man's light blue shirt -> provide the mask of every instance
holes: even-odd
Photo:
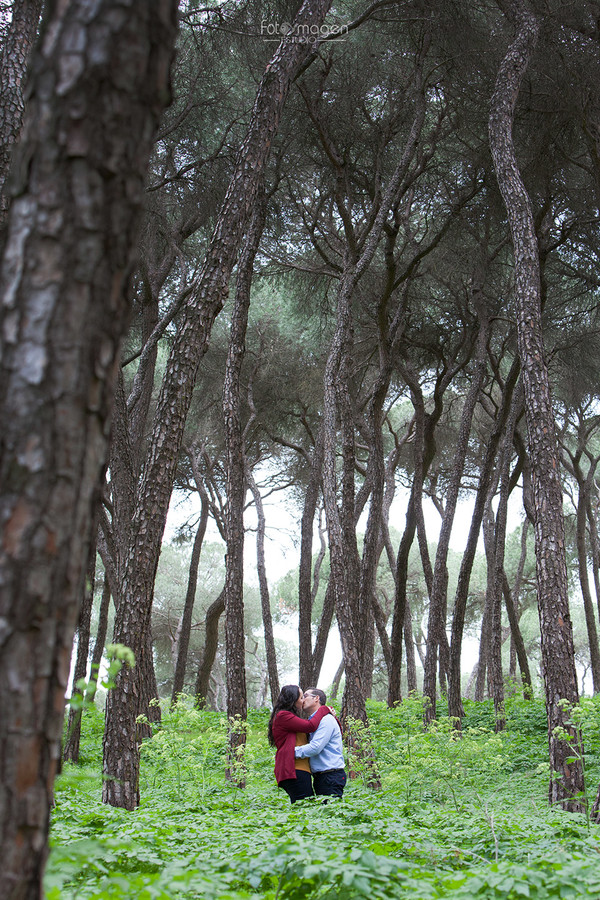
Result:
[[[331,714],[325,716],[321,721],[317,729],[310,737],[310,742],[306,745],[295,747],[295,756],[309,759],[312,772],[322,772],[327,770],[344,768],[343,748],[341,731],[335,717]]]

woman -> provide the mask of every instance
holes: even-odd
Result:
[[[275,759],[275,777],[279,786],[287,792],[292,803],[300,799],[314,796],[309,762],[305,759],[295,759],[294,747],[308,742],[305,734],[314,732],[325,715],[330,714],[330,708],[324,705],[309,719],[303,719],[294,713],[303,711],[303,693],[297,685],[285,685],[281,690],[272,712],[268,726],[268,742],[277,748]]]

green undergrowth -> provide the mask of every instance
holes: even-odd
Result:
[[[441,706],[433,729],[422,731],[422,700],[413,697],[390,711],[383,704],[369,703],[370,729],[382,777],[382,791],[371,792],[360,772],[348,785],[343,800],[326,804],[307,800],[292,806],[273,781],[273,753],[265,738],[268,710],[254,711],[249,716],[246,789],[240,790],[225,781],[226,719],[221,714],[194,711],[188,701],[163,717],[163,724],[142,746],[141,806],[132,813],[101,804],[101,714],[92,709],[84,715],[81,765],[67,766],[58,780],[45,887],[48,900],[78,898],[269,898],[273,900],[311,900],[315,898],[410,898],[414,900],[433,898],[534,898],[600,898],[600,830],[580,814],[571,814],[547,805],[547,738],[543,703],[513,699],[507,703],[508,731],[496,736],[493,729],[493,712],[488,702],[467,704],[462,736],[458,737]],[[599,704],[586,700],[584,719],[587,779],[591,795],[595,795],[600,777]]]

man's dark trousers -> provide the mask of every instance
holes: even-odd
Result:
[[[316,796],[331,796],[341,798],[346,782],[346,774],[344,769],[333,769],[320,772],[313,772],[313,778],[314,788]]]

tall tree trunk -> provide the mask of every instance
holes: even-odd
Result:
[[[168,76],[175,35],[177,7],[175,0],[121,2],[98,0],[90,17],[88,1],[53,4],[42,39],[32,61],[27,107],[19,151],[21,180],[10,208],[1,286],[0,419],[0,566],[2,570],[1,616],[4,624],[0,660],[0,850],[4,896],[9,900],[39,900],[46,848],[54,776],[58,762],[71,648],[88,556],[94,510],[104,481],[110,415],[121,341],[129,318],[129,276],[132,271],[145,174],[157,123],[168,96]]]
[[[559,478],[559,459],[542,334],[539,254],[531,205],[518,168],[512,134],[514,111],[521,83],[537,41],[539,23],[520,0],[511,0],[506,4],[516,28],[516,35],[500,66],[491,103],[489,126],[491,152],[500,189],[507,211],[514,248],[518,346],[523,378],[529,452],[532,469],[537,580],[544,680],[547,710],[551,776],[549,790],[550,803],[560,802],[568,809],[581,810],[580,794],[585,789],[581,762],[571,762],[572,756],[583,756],[579,734],[569,723],[569,718],[560,701],[577,704],[578,693],[569,605],[561,484]],[[556,728],[566,728],[576,748],[555,733]]]
[[[313,449],[309,480],[305,494],[301,526],[300,553],[298,587],[298,603],[299,615],[298,628],[299,650],[299,685],[309,686],[316,682],[314,667],[312,641],[312,610],[313,606],[312,575],[312,553],[314,522],[320,490],[323,455],[323,442],[322,429],[320,429]]]
[[[349,516],[346,502],[344,518],[338,506],[337,461],[337,435],[338,383],[352,328],[351,299],[355,283],[354,271],[350,270],[343,279],[338,296],[337,324],[325,370],[323,423],[324,443],[323,491],[328,530],[332,583],[346,675],[344,698],[344,715],[367,721],[364,693],[361,676],[361,664],[356,615],[356,599],[357,586],[355,578],[349,577],[349,565],[356,571],[355,559],[356,549],[349,560],[346,545],[348,526],[342,519]],[[352,525],[354,517],[354,497],[352,497]]]
[[[495,715],[495,728],[497,732],[505,730],[506,723],[504,683],[502,664],[502,605],[506,533],[510,484],[510,466],[512,454],[513,435],[520,406],[520,391],[515,396],[507,423],[500,464],[501,471],[500,480],[500,493],[494,531],[492,590],[492,606],[491,639],[489,665],[490,679]]]
[[[402,699],[401,682],[402,651],[407,599],[408,563],[410,551],[416,530],[415,497],[415,486],[413,481],[413,485],[407,506],[405,526],[397,553],[395,573],[395,593],[390,642],[390,654],[391,660],[389,676],[387,704],[391,707]]]
[[[374,619],[379,637],[386,666],[389,672],[391,664],[391,651],[389,639],[386,628],[387,624],[386,615],[375,595],[372,598]]]
[[[383,410],[392,374],[392,352],[397,344],[404,318],[402,305],[390,329],[389,322],[389,304],[396,278],[396,264],[394,256],[394,248],[398,233],[398,227],[387,227],[385,236],[386,277],[377,310],[379,372],[371,393],[367,407],[366,422],[369,450],[367,477],[370,482],[370,507],[365,531],[360,573],[359,607],[368,612],[365,623],[365,638],[362,665],[362,673],[367,697],[371,695],[373,674],[374,644],[373,612],[376,601],[375,595],[376,573],[383,546],[382,540],[384,516],[388,516],[394,489],[393,477],[386,482],[386,464],[384,454],[382,427],[384,419]],[[388,674],[391,668],[391,652],[388,652],[387,661]]]
[[[417,679],[415,655],[415,647],[413,633],[413,628],[411,606],[407,599],[405,607],[404,626],[404,639],[407,668],[407,689],[409,694],[418,690]]]
[[[330,576],[326,590],[321,617],[319,622],[312,660],[313,685],[318,683],[326,649],[328,639],[335,611],[335,595],[333,579]]]
[[[445,371],[438,377],[434,390],[434,402],[432,412],[426,413],[423,393],[415,373],[406,366],[400,366],[402,374],[410,388],[414,410],[414,472],[412,489],[407,508],[405,528],[399,546],[396,563],[394,608],[390,641],[392,661],[388,690],[388,707],[401,700],[401,668],[408,571],[409,556],[415,534],[419,529],[419,545],[427,579],[426,547],[422,503],[423,484],[435,455],[435,430],[443,411],[443,396],[453,377],[453,372]]]
[[[590,659],[594,694],[600,692],[600,653],[593,601],[589,582],[586,534],[587,526],[587,501],[595,467],[590,467],[589,478],[584,478],[577,459],[575,469],[578,487],[578,496],[576,512],[576,534],[579,580],[582,594],[590,651]]]
[[[349,521],[349,492],[353,485],[353,467],[347,462],[352,450],[353,439],[347,370],[352,339],[352,298],[355,288],[370,264],[378,246],[383,228],[390,211],[399,199],[405,174],[412,159],[423,124],[425,111],[423,98],[419,95],[415,118],[401,158],[388,184],[367,239],[358,258],[353,259],[350,251],[338,288],[336,326],[325,370],[323,419],[324,441],[323,490],[329,537],[331,571],[334,585],[336,610],[346,672],[343,715],[367,722],[364,691],[361,676],[361,652],[356,627],[358,623],[357,584],[349,573],[349,567],[355,569],[356,543],[354,524]],[[337,419],[338,411],[342,430],[344,459],[342,485],[342,509],[346,513],[340,517],[337,496]],[[373,784],[378,784],[378,777],[373,771]],[[370,598],[367,613],[371,614]]]
[[[475,355],[475,363],[471,385],[464,402],[452,468],[452,473],[448,489],[436,554],[429,611],[423,693],[429,700],[424,709],[425,721],[429,722],[436,718],[436,676],[438,648],[442,641],[441,632],[446,630],[447,586],[447,560],[450,537],[455,515],[465,464],[472,421],[476,405],[486,372],[487,352],[486,348],[489,334],[489,320],[479,300],[479,325]]]
[[[77,683],[86,678],[89,650],[91,617],[94,595],[96,560],[95,542],[91,541],[90,546],[90,552],[85,582],[83,599],[80,608],[77,630],[77,652],[72,683],[71,698],[83,698],[83,692]],[[65,743],[63,749],[63,760],[75,763],[79,762],[79,754],[82,710],[70,707],[68,718]]]
[[[151,628],[144,633],[144,641],[141,652],[137,661],[137,666],[139,673],[139,714],[147,717],[148,723],[141,721],[136,731],[139,741],[140,737],[151,737],[152,733],[151,723],[158,724],[161,720],[161,711],[159,703],[159,695],[154,662],[153,642]]]
[[[202,709],[208,696],[210,677],[218,647],[218,634],[220,617],[225,610],[225,589],[208,608],[205,618],[205,638],[204,647],[197,675],[195,690],[196,706]]]
[[[249,222],[290,86],[301,66],[312,58],[312,46],[286,37],[276,50],[260,82],[246,135],[238,154],[234,170],[198,280],[197,290],[186,304],[167,364],[156,412],[155,424],[144,466],[132,528],[132,541],[122,591],[124,601],[119,607],[115,629],[116,640],[139,652],[149,625],[155,576],[178,457],[197,373],[215,319],[223,305],[244,232]],[[139,802],[139,754],[135,739],[135,726],[139,692],[134,669],[120,671],[115,687],[108,696],[104,749],[103,801],[132,810]],[[297,32],[321,26],[331,0],[305,0],[291,30]],[[238,687],[240,697],[246,696],[242,682]]]
[[[533,695],[532,680],[523,637],[520,629],[518,613],[514,597],[511,591],[505,571],[502,572],[502,586],[509,623],[511,629],[512,647],[514,647],[515,656],[519,663],[519,667],[521,675],[523,694],[526,699],[531,699]]]
[[[499,445],[511,404],[514,390],[519,374],[519,363],[515,358],[503,387],[502,397],[494,429],[486,444],[486,449],[479,476],[479,480],[467,542],[461,562],[456,589],[451,635],[448,698],[448,715],[460,720],[464,715],[461,697],[461,663],[462,643],[470,580],[483,520],[487,496],[492,482],[495,462]]]
[[[591,819],[593,823],[600,824],[600,787],[599,787],[597,796],[591,811]]]
[[[343,657],[335,673],[333,678],[330,692],[330,696],[332,701],[337,698],[342,677],[344,673],[345,665]]]
[[[139,458],[143,441],[142,423],[140,418],[134,431],[127,406],[123,373],[120,369],[116,389],[109,464],[112,518],[109,526],[105,517],[102,521],[104,537],[110,529],[110,538],[101,549],[107,570],[113,573],[111,588],[116,610],[114,643],[126,643],[117,632],[120,606],[123,601],[122,589],[132,538],[132,525],[135,508],[136,492],[139,475]],[[156,701],[158,694],[154,664],[151,625],[149,621],[137,652],[138,662],[135,673],[139,683],[137,716],[146,716],[148,723],[140,724],[136,730],[138,735],[149,737],[152,733],[149,723],[160,723],[161,709]],[[104,550],[109,551],[111,557],[110,566]],[[140,401],[137,410],[143,405]]]
[[[279,680],[273,630],[273,626],[268,585],[266,574],[265,553],[265,540],[266,520],[261,495],[252,473],[247,470],[247,481],[255,503],[258,522],[256,543],[257,547],[257,573],[258,573],[265,646],[271,700],[274,705],[280,693]]]
[[[202,547],[207,527],[209,508],[208,496],[205,490],[200,494],[201,500],[201,513],[193,545],[188,576],[188,582],[177,646],[177,658],[175,668],[171,701],[171,707],[176,704],[178,695],[183,692],[185,679],[193,613]]]
[[[245,433],[241,420],[241,371],[245,354],[245,346],[254,263],[264,228],[266,211],[263,181],[258,185],[255,208],[239,261],[234,305],[231,320],[229,345],[225,373],[222,403],[226,448],[227,503],[225,528],[227,545],[225,591],[225,634],[226,650],[227,710],[229,722],[239,719],[246,721],[247,711],[243,587],[244,565],[244,507],[246,491]],[[235,763],[227,766],[227,776],[242,785],[243,754],[245,745],[245,731],[237,726],[229,731],[229,760]]]
[[[426,414],[422,391],[414,379],[409,379],[415,412],[414,420],[415,424],[414,451],[415,470],[411,492],[407,507],[405,527],[398,549],[395,572],[395,595],[390,644],[391,652],[391,666],[388,689],[388,707],[401,700],[401,662],[407,600],[408,565],[410,552],[418,525],[422,519],[422,496],[424,479],[435,454],[434,430],[442,411],[441,394],[437,392],[435,407],[432,413]],[[424,560],[424,572],[427,567]],[[423,532],[422,541],[426,540]]]
[[[90,703],[94,701],[97,689],[97,683],[106,640],[108,624],[108,617],[111,594],[109,581],[105,574],[103,588],[99,612],[98,624],[91,661],[90,672],[90,680],[88,692],[86,696],[86,701]]]
[[[598,614],[600,617],[600,550],[599,546],[597,525],[590,496],[588,499],[586,506],[586,510],[588,522],[588,528],[590,539],[590,544],[592,559],[592,566],[595,590],[596,598],[598,609]]]
[[[17,144],[23,123],[24,101],[23,96],[26,73],[36,36],[43,4],[43,0],[12,0],[12,15],[0,48],[0,82],[2,89],[0,104],[0,252],[4,245],[5,232],[10,201],[10,189],[8,183],[12,149]]]
[[[476,668],[474,696],[475,701],[483,701],[486,688],[486,678],[488,671],[488,665],[490,650],[492,608],[492,593],[490,589],[491,567],[488,558],[488,587],[486,590],[485,602],[481,626],[479,650],[478,662]],[[486,557],[488,554],[487,547],[491,545],[492,541],[489,537],[486,546]],[[484,536],[485,534],[486,524],[484,520]]]

